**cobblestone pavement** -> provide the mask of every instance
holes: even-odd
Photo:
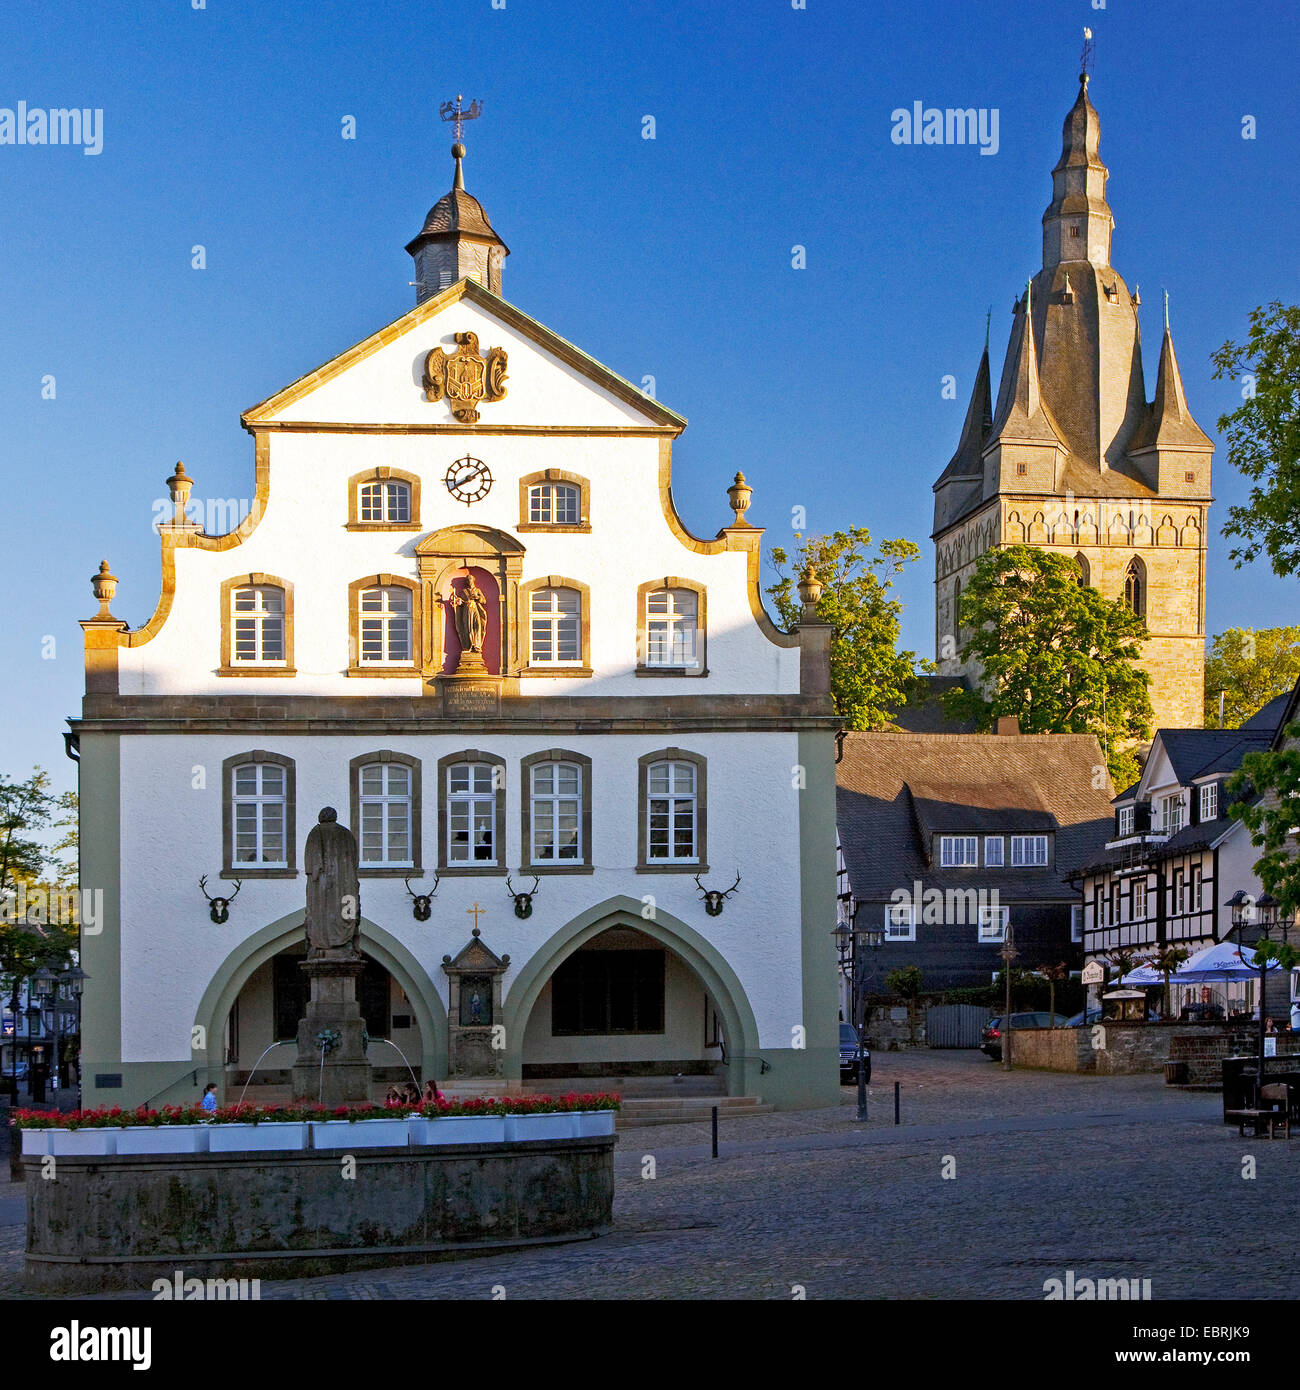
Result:
[[[868,1125],[856,1123],[855,1092],[845,1087],[839,1109],[777,1114],[724,1124],[719,1160],[710,1158],[707,1123],[621,1130],[616,1156],[615,1229],[597,1240],[519,1253],[310,1279],[261,1283],[263,1299],[696,1299],[790,1299],[801,1287],[808,1298],[1042,1298],[1044,1281],[1054,1277],[1150,1278],[1152,1298],[1290,1298],[1300,1206],[1300,1145],[1240,1138],[1222,1125],[1219,1095],[1173,1091],[1158,1077],[1097,1078],[1002,1070],[975,1052],[877,1055]],[[22,1227],[0,1225],[0,1297],[20,1296]],[[893,1125],[893,1084],[901,1082],[902,1124]],[[1257,1178],[1242,1179],[1244,1156],[1255,1158]],[[644,1157],[654,1157],[656,1177],[642,1177]]]

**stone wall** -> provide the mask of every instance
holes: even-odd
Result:
[[[1254,1051],[1255,1032],[1217,1024],[1146,1024],[1111,1020],[1095,1026],[1103,1029],[1094,1048],[1094,1027],[1041,1030],[1014,1030],[1011,1052],[1014,1067],[1107,1075],[1161,1073],[1167,1060],[1189,1062],[1189,1084],[1216,1084],[1221,1080],[1220,1062],[1225,1056]],[[1276,1039],[1279,1054],[1300,1054],[1300,1036],[1282,1035]]]
[[[57,1158],[57,1181],[44,1181],[37,1164],[27,1164],[27,1289],[47,1293],[125,1289],[147,1294],[158,1277],[171,1282],[178,1268],[186,1278],[309,1277],[349,1269],[435,1261],[602,1234],[613,1221],[613,1136],[354,1152],[355,1177],[343,1177],[344,1154],[319,1151],[152,1157]]]
[[[922,1001],[915,1007],[913,1020],[909,1026],[909,1013],[906,1005],[872,1004],[866,1027],[868,1047],[873,1051],[890,1052],[927,1046],[925,1006]]]

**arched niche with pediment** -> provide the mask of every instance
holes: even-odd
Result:
[[[495,635],[496,651],[484,655],[488,657],[488,679],[517,678],[521,662],[515,634],[515,618],[525,547],[507,532],[483,525],[467,524],[443,528],[422,538],[415,547],[422,599],[424,674],[426,681],[441,675],[449,661],[447,634],[450,621],[446,598],[458,573],[478,571],[492,580],[489,586],[479,585],[497,610],[489,619],[489,631]]]

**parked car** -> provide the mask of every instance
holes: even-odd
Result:
[[[840,1084],[857,1084],[857,1069],[860,1060],[864,1073],[864,1082],[869,1083],[871,1078],[871,1060],[869,1050],[864,1043],[859,1050],[856,1029],[850,1024],[841,1022],[840,1026],[839,1047]]]
[[[1015,1013],[1010,1016],[1010,1026],[1015,1029],[1033,1029],[1068,1026],[1069,1021],[1065,1016],[1044,1011]],[[989,1020],[984,1029],[981,1050],[993,1060],[1000,1061],[1002,1057],[1002,1018],[998,1016]]]
[[[1064,1026],[1073,1028],[1089,1026],[1102,1020],[1102,1010],[1098,1005],[1086,1009],[1067,1020]]]

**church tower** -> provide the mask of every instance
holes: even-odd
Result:
[[[1146,400],[1137,309],[1140,301],[1110,264],[1113,216],[1105,194],[1108,172],[1099,155],[1100,126],[1084,72],[1076,101],[1064,121],[1062,154],[1052,172],[1053,196],[1043,216],[1043,265],[1017,300],[997,398],[993,401],[987,340],[956,452],[935,484],[936,652],[942,674],[979,676],[957,657],[956,601],[980,554],[991,547],[1025,543],[1078,558],[1085,581],[1112,599],[1126,602],[1145,619],[1150,636],[1143,653],[1157,727],[1199,727],[1202,722],[1206,537],[1213,445],[1190,415],[1169,329],[1168,303],[1153,403]]]
[[[430,210],[420,232],[405,248],[415,261],[417,305],[463,278],[475,280],[496,295],[502,295],[501,270],[508,248],[494,230],[480,202],[465,190],[462,163],[466,151],[464,145],[458,138],[451,148],[455,166],[453,186]]]

